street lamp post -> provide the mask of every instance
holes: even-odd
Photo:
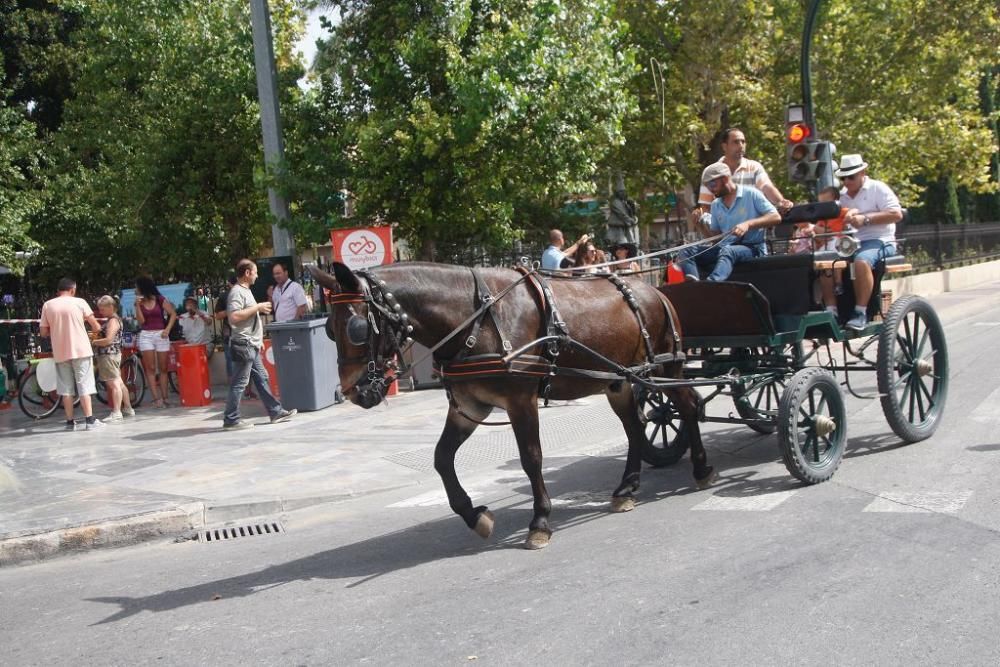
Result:
[[[270,18],[267,0],[250,0],[255,64],[262,130],[265,163],[269,169],[277,168],[283,160],[283,145],[281,131],[280,113],[276,82],[277,77]],[[294,251],[294,243],[288,230],[276,224],[272,224],[272,238],[274,254],[278,256],[290,256]],[[280,222],[287,221],[289,217],[288,205],[282,196],[272,187],[268,187],[269,211]]]

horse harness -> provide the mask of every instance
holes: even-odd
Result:
[[[486,422],[475,419],[463,412],[452,396],[450,383],[487,377],[514,376],[539,382],[539,393],[547,403],[552,378],[559,375],[606,381],[636,380],[647,377],[661,365],[683,359],[680,349],[680,336],[672,313],[665,299],[661,297],[677,353],[656,354],[636,297],[630,286],[616,274],[595,275],[595,279],[604,277],[615,286],[638,322],[645,349],[646,362],[640,366],[626,368],[573,339],[557,307],[556,300],[548,280],[535,270],[520,266],[515,269],[523,275],[497,297],[491,294],[485,281],[476,269],[470,269],[476,286],[476,304],[479,308],[464,346],[453,359],[445,361],[435,360],[435,369],[442,381],[452,407],[468,420],[485,425],[506,425],[510,422]],[[496,303],[516,285],[523,281],[529,282],[538,294],[545,327],[545,335],[514,350],[494,311]],[[586,353],[611,369],[606,371],[559,366],[557,362],[561,350],[576,349]],[[500,340],[504,353],[471,354],[487,316],[491,319]],[[528,353],[540,345],[544,345],[542,355]]]

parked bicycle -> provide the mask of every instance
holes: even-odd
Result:
[[[18,402],[23,413],[30,418],[37,420],[51,416],[61,405],[61,398],[56,390],[56,377],[55,362],[49,357],[29,358],[29,364],[22,373],[18,381]],[[124,349],[121,367],[121,377],[129,391],[132,407],[138,407],[142,402],[146,393],[146,376],[139,357],[133,350]],[[97,397],[104,405],[108,404],[108,396],[104,381],[96,378]],[[79,397],[75,397],[74,405],[78,405]]]

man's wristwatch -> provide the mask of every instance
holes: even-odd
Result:
[[[867,226],[871,225],[871,219],[869,216],[865,215],[862,222],[862,226]]]

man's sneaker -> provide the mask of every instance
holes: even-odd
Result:
[[[103,421],[95,418],[92,422],[87,420],[85,430],[97,430],[105,427],[106,425]]]
[[[687,282],[698,282],[700,278],[696,275],[692,274],[685,274],[684,279]]]
[[[123,408],[122,413],[123,417],[134,417],[136,414],[134,408]]]
[[[223,428],[226,430],[240,430],[252,428],[254,425],[254,423],[243,420],[231,423],[224,423]]]
[[[122,412],[111,412],[107,418],[103,421],[110,424],[114,423],[120,423],[124,421],[124,418]]]
[[[75,431],[77,427],[77,425],[75,421],[71,420],[67,420],[64,427],[66,431]]]
[[[845,326],[850,329],[860,331],[866,327],[867,323],[867,318],[865,313],[858,313],[856,312],[854,317],[847,321]]]
[[[270,418],[271,424],[281,423],[287,421],[297,414],[297,409],[290,410],[286,410],[282,412],[277,415]]]

